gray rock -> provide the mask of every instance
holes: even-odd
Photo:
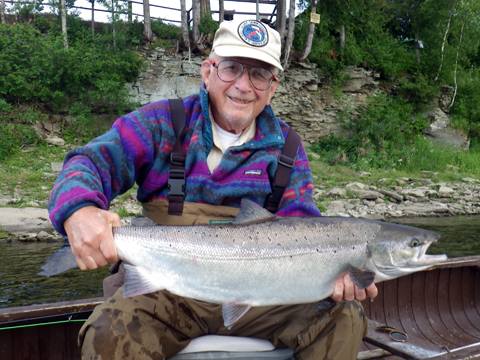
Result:
[[[346,185],[346,189],[355,192],[357,192],[365,190],[367,186],[366,185],[359,182],[354,182]]]
[[[332,189],[327,191],[325,195],[329,197],[333,197],[336,198],[346,196],[346,189],[336,187]]]
[[[45,231],[40,231],[36,236],[36,237],[38,240],[39,241],[44,241],[44,242],[48,240],[51,236],[50,234]]]
[[[403,201],[404,197],[396,192],[383,189],[378,190],[383,194],[398,201]]]
[[[466,177],[461,180],[467,183],[474,184],[472,183],[480,182],[480,180],[468,177]]]
[[[422,184],[423,185],[432,185],[435,183],[429,179],[415,178],[410,178],[409,181],[414,182],[418,182]]]
[[[440,186],[438,193],[439,196],[442,197],[447,198],[451,198],[453,195],[454,191],[452,188],[445,186]]]
[[[359,191],[357,195],[360,199],[373,200],[375,200],[379,198],[380,196],[378,192],[374,191]]]
[[[52,162],[50,166],[52,171],[53,172],[58,174],[62,169],[63,167],[63,162]]]
[[[56,146],[64,146],[66,141],[61,138],[56,136],[50,136],[52,137],[47,137],[45,140],[47,143]]]
[[[48,232],[53,231],[53,227],[49,219],[47,210],[45,209],[28,207],[26,208],[0,208],[0,226],[5,232],[14,234],[25,233],[44,230]]]

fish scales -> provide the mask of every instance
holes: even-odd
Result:
[[[197,226],[194,231],[188,227],[165,227],[160,231],[156,228],[120,228],[115,230],[115,238],[120,256],[128,262],[136,264],[140,262],[156,274],[158,285],[176,293],[206,301],[221,303],[232,300],[259,305],[290,304],[315,300],[330,295],[332,283],[347,270],[347,265],[360,266],[366,256],[366,244],[380,228],[376,223],[367,223],[351,219],[340,226],[326,218],[322,222],[317,218],[306,218],[296,219],[286,218],[259,224],[235,226]],[[145,247],[150,255],[149,259],[145,259],[145,250],[140,247]],[[132,242],[132,238],[138,238],[138,242]]]

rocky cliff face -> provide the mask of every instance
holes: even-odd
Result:
[[[345,103],[353,108],[366,103],[368,96],[377,91],[389,92],[395,86],[380,83],[380,73],[357,67],[350,67],[345,74],[346,81],[338,88],[343,92],[342,101],[339,96],[334,96],[335,92],[326,79],[322,79],[314,65],[292,64],[289,70],[281,75],[279,84],[271,105],[278,117],[286,122],[299,132],[305,142],[310,143],[316,142],[322,137],[332,134],[338,135],[342,133],[342,129],[338,119]],[[127,84],[135,98],[143,104],[167,98],[183,97],[198,91],[201,84],[200,67],[204,58],[196,57],[190,57],[186,54],[168,54],[166,50],[161,47],[154,50],[143,50],[142,53],[148,63],[148,68],[134,84]],[[426,114],[430,120],[431,126],[426,132],[426,136],[443,143],[448,143],[466,150],[470,144],[468,138],[450,127],[447,107],[450,101],[452,92],[450,87],[444,87],[442,94],[432,102],[431,110]]]

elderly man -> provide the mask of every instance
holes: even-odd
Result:
[[[272,191],[271,181],[278,166],[278,157],[284,146],[289,127],[275,116],[269,105],[278,85],[278,73],[282,68],[279,60],[281,51],[279,34],[261,22],[250,20],[241,22],[223,22],[216,34],[210,59],[203,62],[201,69],[203,83],[199,93],[182,99],[186,118],[179,144],[185,163],[185,179],[180,210],[169,212],[169,204],[175,199],[169,196],[169,169],[173,166],[171,155],[178,137],[174,130],[175,116],[168,101],[161,101],[147,105],[117,120],[109,132],[70,152],[53,190],[49,206],[51,220],[58,231],[68,236],[79,267],[84,270],[90,270],[119,261],[112,235],[112,228],[122,225],[118,215],[108,211],[109,202],[138,183],[137,199],[142,203],[144,215],[159,224],[178,225],[208,224],[213,220],[227,220],[236,217],[242,199],[249,199],[263,206]],[[230,330],[223,325],[221,305],[180,297],[165,291],[127,298],[123,298],[122,277],[123,271],[121,265],[111,281],[107,281],[106,293],[113,295],[95,310],[80,332],[79,338],[83,359],[165,359],[173,356],[186,346],[192,338],[207,334],[247,336],[268,339],[275,347],[291,347],[297,359],[355,359],[366,328],[366,321],[358,300],[377,296],[374,284],[365,291],[356,289],[348,277],[337,283],[332,298],[318,303],[289,306],[252,307]],[[313,186],[311,173],[304,147],[300,142],[287,185],[279,204],[277,216],[321,216],[311,197]]]

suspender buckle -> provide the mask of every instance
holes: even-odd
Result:
[[[266,198],[264,205],[265,208],[272,213],[276,213],[278,210],[279,204],[285,189],[284,188],[280,188],[273,185],[272,187],[272,191]]]
[[[168,196],[185,196],[185,171],[183,170],[179,170],[173,169],[169,171],[168,187],[169,191],[168,192]]]
[[[186,160],[186,156],[182,153],[182,154],[172,152],[170,155],[170,160],[171,164],[184,167],[185,165]]]
[[[293,159],[282,154],[280,154],[280,155],[278,158],[278,164],[280,164],[290,169],[294,167],[295,163],[295,158],[293,158]]]

